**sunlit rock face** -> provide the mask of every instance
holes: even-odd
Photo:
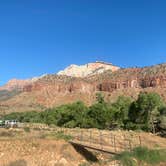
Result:
[[[71,65],[64,70],[57,73],[59,75],[63,75],[75,77],[86,77],[92,75],[99,74],[105,72],[107,70],[109,70],[113,72],[118,70],[120,68],[116,66],[115,66],[110,63],[100,62],[93,62],[95,63],[90,63],[83,65],[80,66],[76,65]]]

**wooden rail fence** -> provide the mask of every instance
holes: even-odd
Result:
[[[42,124],[40,127],[39,124],[36,124],[29,126],[29,124],[24,124],[24,127],[38,128],[39,127],[44,129],[48,129],[53,132],[58,132],[60,131],[67,135],[71,135],[73,138],[70,142],[74,144],[75,144],[89,148],[94,149],[99,151],[103,151],[109,153],[115,153],[115,154],[119,153],[123,151],[130,151],[134,148],[142,145],[143,142],[142,141],[141,137],[137,135],[133,136],[129,136],[127,133],[126,135],[122,133],[117,131],[117,132],[105,130],[90,129],[86,129],[74,128],[76,129],[62,128],[57,127],[55,128],[51,128]]]
[[[79,129],[81,130],[64,130],[64,133],[69,134],[73,136],[73,138],[70,142],[74,144],[78,144],[78,145],[82,146],[96,150],[101,151],[108,153],[115,153],[115,154],[119,153],[123,151],[132,151],[132,149],[136,147],[141,146],[142,142],[141,141],[141,137],[139,136],[128,138],[128,136],[123,135],[123,138],[121,135],[121,137],[114,134],[110,131],[104,132],[100,130],[99,131],[95,131],[91,130],[86,131]]]

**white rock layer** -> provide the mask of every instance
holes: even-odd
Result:
[[[101,62],[97,61],[97,62],[85,64],[86,65],[79,65],[81,66],[75,65],[71,65],[64,70],[61,71],[56,74],[61,75],[65,75],[75,77],[84,77],[97,74],[102,73],[107,70],[111,70],[113,72],[119,69],[119,67],[115,66],[110,63]]]

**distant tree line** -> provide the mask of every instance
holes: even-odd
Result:
[[[43,112],[38,112],[34,111],[32,112],[12,113],[4,116],[3,119],[15,119],[21,122],[44,123],[49,125],[53,124],[57,126],[64,127],[73,128],[77,127],[84,128],[112,129],[140,130],[142,130],[155,133],[155,132],[159,132],[166,133],[166,105],[162,98],[157,93],[153,93],[141,92],[139,95],[137,100],[133,101],[128,97],[123,96],[119,96],[115,103],[111,103],[105,101],[101,93],[96,94],[96,103],[88,107],[84,103],[80,101],[70,104],[63,105],[55,108],[48,109]]]

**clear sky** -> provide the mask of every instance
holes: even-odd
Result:
[[[166,62],[166,0],[0,0],[0,72],[0,84],[4,84],[8,80],[12,78],[27,78],[40,75],[46,73],[55,73],[60,70],[71,64],[82,64],[99,60],[110,62],[121,67],[136,66],[143,66],[152,65],[158,63]]]

